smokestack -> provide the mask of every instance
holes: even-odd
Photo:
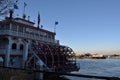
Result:
[[[28,21],[30,21],[30,16],[28,16]]]

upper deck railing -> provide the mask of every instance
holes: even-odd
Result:
[[[54,39],[42,36],[33,34],[32,36],[30,33],[26,33],[20,32],[9,30],[0,30],[0,35],[8,35],[18,37],[24,38],[28,39],[37,40],[48,42],[54,43],[57,44],[59,43],[59,40],[54,40]]]

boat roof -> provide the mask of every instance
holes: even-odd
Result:
[[[19,18],[15,18],[11,19],[7,19],[0,21],[0,25],[8,24],[12,23],[13,24],[18,25],[22,27],[25,27],[37,30],[43,32],[45,32],[49,34],[56,35],[56,34],[57,33],[53,32],[40,28],[34,26],[35,23],[31,21],[25,19]]]

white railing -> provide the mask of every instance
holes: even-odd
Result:
[[[52,39],[44,37],[33,35],[32,35],[28,33],[24,33],[15,31],[7,30],[0,30],[0,34],[2,35],[6,35],[19,36],[20,37],[32,39],[45,41],[55,43],[59,43],[59,41],[57,40]]]

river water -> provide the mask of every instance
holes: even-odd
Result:
[[[77,62],[80,63],[80,70],[78,72],[74,72],[72,73],[81,74],[90,75],[103,76],[107,76],[112,77],[112,76],[116,77],[120,77],[120,59],[77,59]],[[91,79],[85,78],[87,79],[83,78],[74,77],[68,76],[64,76],[66,77],[70,80],[99,80],[97,79]]]

